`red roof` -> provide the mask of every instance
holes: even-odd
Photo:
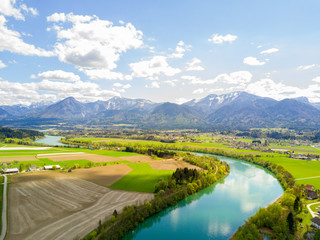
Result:
[[[306,184],[308,185],[305,185],[306,189],[309,190],[313,190],[314,188],[314,186],[310,185]]]

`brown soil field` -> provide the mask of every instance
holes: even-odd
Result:
[[[126,205],[137,204],[141,204],[152,199],[152,194],[112,190],[87,181],[60,173],[54,172],[41,172],[37,173],[21,174],[11,178],[11,184],[9,189],[8,216],[8,231],[6,239],[11,240],[23,239],[26,240],[54,240],[72,240],[76,238],[81,238],[97,227],[99,220],[104,221],[109,218],[116,208],[119,213]]]
[[[167,159],[165,160],[155,160],[149,163],[152,168],[156,170],[175,170],[178,168],[186,168],[193,169],[202,170],[200,167],[196,166],[181,160]]]
[[[0,162],[6,162],[21,161],[37,161],[38,159],[33,156],[0,156]]]
[[[78,154],[74,153],[76,154],[60,154],[54,155],[38,156],[38,158],[48,158],[53,161],[61,161],[76,160],[85,159],[94,162],[107,162],[120,161],[124,160],[117,157],[106,156],[102,155],[86,153],[82,154]]]
[[[132,171],[132,168],[131,168],[125,164],[116,164],[118,165],[103,166],[99,167],[95,167],[87,169],[78,169],[74,170],[69,174],[72,176],[78,177],[99,184],[106,186],[109,186],[116,182],[131,171]]]
[[[144,155],[138,155],[136,156],[130,156],[122,157],[118,157],[119,160],[125,160],[130,161],[134,163],[139,163],[139,162],[141,163],[153,161],[157,161],[155,160],[153,160],[150,156]]]

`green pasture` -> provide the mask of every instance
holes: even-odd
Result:
[[[174,171],[164,170],[156,170],[152,169],[148,163],[137,163],[133,164],[126,164],[133,169],[132,171],[118,181],[109,187],[115,189],[132,191],[153,193],[155,189],[155,185],[160,178],[165,179],[171,176]]]
[[[31,165],[35,165],[38,167],[42,167],[46,165],[60,165],[60,167],[65,168],[71,168],[75,166],[76,164],[77,168],[83,168],[99,166],[104,166],[117,164],[124,163],[131,163],[128,161],[121,161],[105,162],[101,162],[95,163],[91,161],[84,159],[75,160],[61,161],[53,161],[48,158],[41,158],[41,159],[34,161],[29,161],[13,162],[11,166],[9,167],[18,167],[18,168],[22,165],[24,169]]]
[[[301,180],[297,180],[295,181],[299,184],[304,184],[304,185],[308,184],[313,185],[316,189],[320,189],[320,177],[318,178],[307,179]]]

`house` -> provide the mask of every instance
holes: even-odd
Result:
[[[314,186],[312,185],[307,184],[306,186],[305,184],[306,189],[310,191],[313,191],[314,190]]]
[[[50,165],[46,165],[45,167],[44,165],[44,170],[53,170],[54,168],[54,166],[55,166],[55,169],[60,169],[61,168],[60,165]]]
[[[37,170],[37,166],[36,165],[32,165],[28,168],[27,168],[26,172],[30,172],[35,171]]]
[[[320,218],[319,217],[315,217],[311,219],[311,226],[315,227],[316,229],[320,229]]]
[[[318,197],[317,192],[308,190],[306,193],[306,199],[311,200],[317,199]]]
[[[2,168],[1,171],[3,174],[12,174],[19,173],[19,169],[17,168]]]

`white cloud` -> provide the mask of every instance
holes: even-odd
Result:
[[[65,81],[70,81],[72,82],[81,80],[80,79],[80,77],[72,72],[67,72],[60,70],[55,70],[53,71],[48,71],[40,73],[37,76],[42,79],[52,80]],[[32,79],[34,75],[32,75],[31,77]]]
[[[66,98],[66,97],[73,96],[80,101],[84,101],[88,102],[100,100],[105,100],[113,96],[120,96],[120,94],[114,91],[107,90],[101,89],[99,85],[89,82],[78,81],[74,82],[60,82],[48,80],[42,80],[41,82],[21,83],[16,82],[0,81],[0,102],[5,105],[21,104],[28,105],[34,102],[45,101],[54,101]]]
[[[119,88],[128,89],[132,87],[130,84],[115,83],[114,82],[113,86]]]
[[[167,84],[168,84],[172,87],[175,87],[177,82],[179,81],[176,79],[172,79],[174,80],[167,80],[163,82]]]
[[[134,63],[129,64],[129,65],[133,72],[132,76],[135,77],[147,78],[151,80],[154,80],[153,76],[157,76],[162,74],[166,76],[173,76],[181,72],[181,70],[180,69],[171,67],[167,62],[167,57],[163,56],[155,56],[150,59],[151,60],[142,61]]]
[[[6,25],[6,21],[5,17],[0,15],[0,51],[9,51],[13,53],[17,53],[25,55],[28,55],[33,56],[31,55],[40,56],[46,56],[46,57],[55,55],[52,52],[44,50],[45,49],[38,48],[33,45],[26,43],[21,39],[21,35],[18,32],[8,29]]]
[[[238,72],[233,72],[229,74],[225,73],[219,75],[212,79],[205,80],[201,80],[199,77],[193,76],[182,76],[181,79],[182,79],[190,81],[190,84],[197,85],[197,84],[202,85],[206,84],[209,85],[217,83],[224,84],[232,84],[242,86],[248,83],[252,80],[252,74],[248,71],[236,71]]]
[[[107,80],[132,80],[132,76],[130,75],[125,75],[119,72],[113,72],[107,69],[95,69],[79,68],[79,70],[83,72],[92,80],[106,79]]]
[[[63,13],[55,13],[47,17],[47,21],[50,22],[65,22],[67,18],[65,14]]]
[[[248,65],[255,66],[260,66],[265,64],[267,62],[259,61],[257,58],[253,57],[247,57],[243,59],[243,63]]]
[[[319,94],[320,90],[320,85],[317,80],[320,80],[316,78],[316,79],[312,80],[317,83],[310,85],[304,88],[292,86],[287,85],[282,83],[278,83],[271,79],[262,79],[256,82],[251,83],[242,89],[250,93],[256,94],[260,96],[273,98],[279,100],[286,98],[294,98],[303,96],[307,96],[311,102],[319,102],[320,100]]]
[[[260,54],[271,54],[279,51],[279,49],[277,48],[271,48],[260,52]]]
[[[312,81],[318,83],[320,83],[320,76],[313,78]]]
[[[202,88],[200,88],[195,90],[191,93],[194,94],[200,94],[204,92],[206,90]]]
[[[0,59],[0,68],[4,68],[8,66],[5,64],[4,64]]]
[[[224,36],[223,35],[213,34],[215,35],[211,35],[213,36],[207,40],[215,44],[222,44],[223,42],[227,42],[231,43],[237,39],[238,37],[235,35],[228,34]]]
[[[20,8],[27,13],[31,13],[31,15],[37,15],[39,14],[37,10],[37,9],[29,7],[28,8],[25,4],[21,4],[23,5],[20,5]]]
[[[182,104],[191,100],[191,99],[182,98],[178,98],[173,101],[178,104]]]
[[[11,16],[18,20],[25,20],[25,18],[21,11],[23,11],[27,13],[31,13],[33,15],[38,15],[38,11],[36,9],[27,7],[25,4],[18,5],[16,4],[16,0],[1,0],[0,3],[0,13],[4,15],[5,16]]]
[[[309,70],[310,69],[317,67],[317,65],[316,64],[312,64],[310,65],[302,65],[297,67],[297,71]]]
[[[145,85],[146,88],[160,88],[160,84],[158,82],[154,81],[155,82],[151,82],[151,85]]]
[[[190,62],[187,63],[186,71],[202,71],[205,69],[199,64],[201,64],[201,60],[197,58],[193,58]]]
[[[179,59],[183,57],[185,52],[189,50],[190,50],[191,46],[192,45],[186,45],[183,41],[179,41],[176,47],[175,52],[168,56],[170,58],[177,58]]]
[[[72,13],[64,14],[55,13],[48,17],[47,20],[53,22],[59,22],[61,25],[57,28],[57,35],[58,41],[55,46],[55,51],[58,56],[60,61],[68,63],[85,68],[100,68],[110,70],[115,69],[120,58],[120,55],[130,49],[134,49],[141,48],[143,45],[142,37],[143,33],[137,30],[131,23],[127,23],[126,25],[114,26],[112,22],[100,19],[96,16],[89,16],[75,15]]]

